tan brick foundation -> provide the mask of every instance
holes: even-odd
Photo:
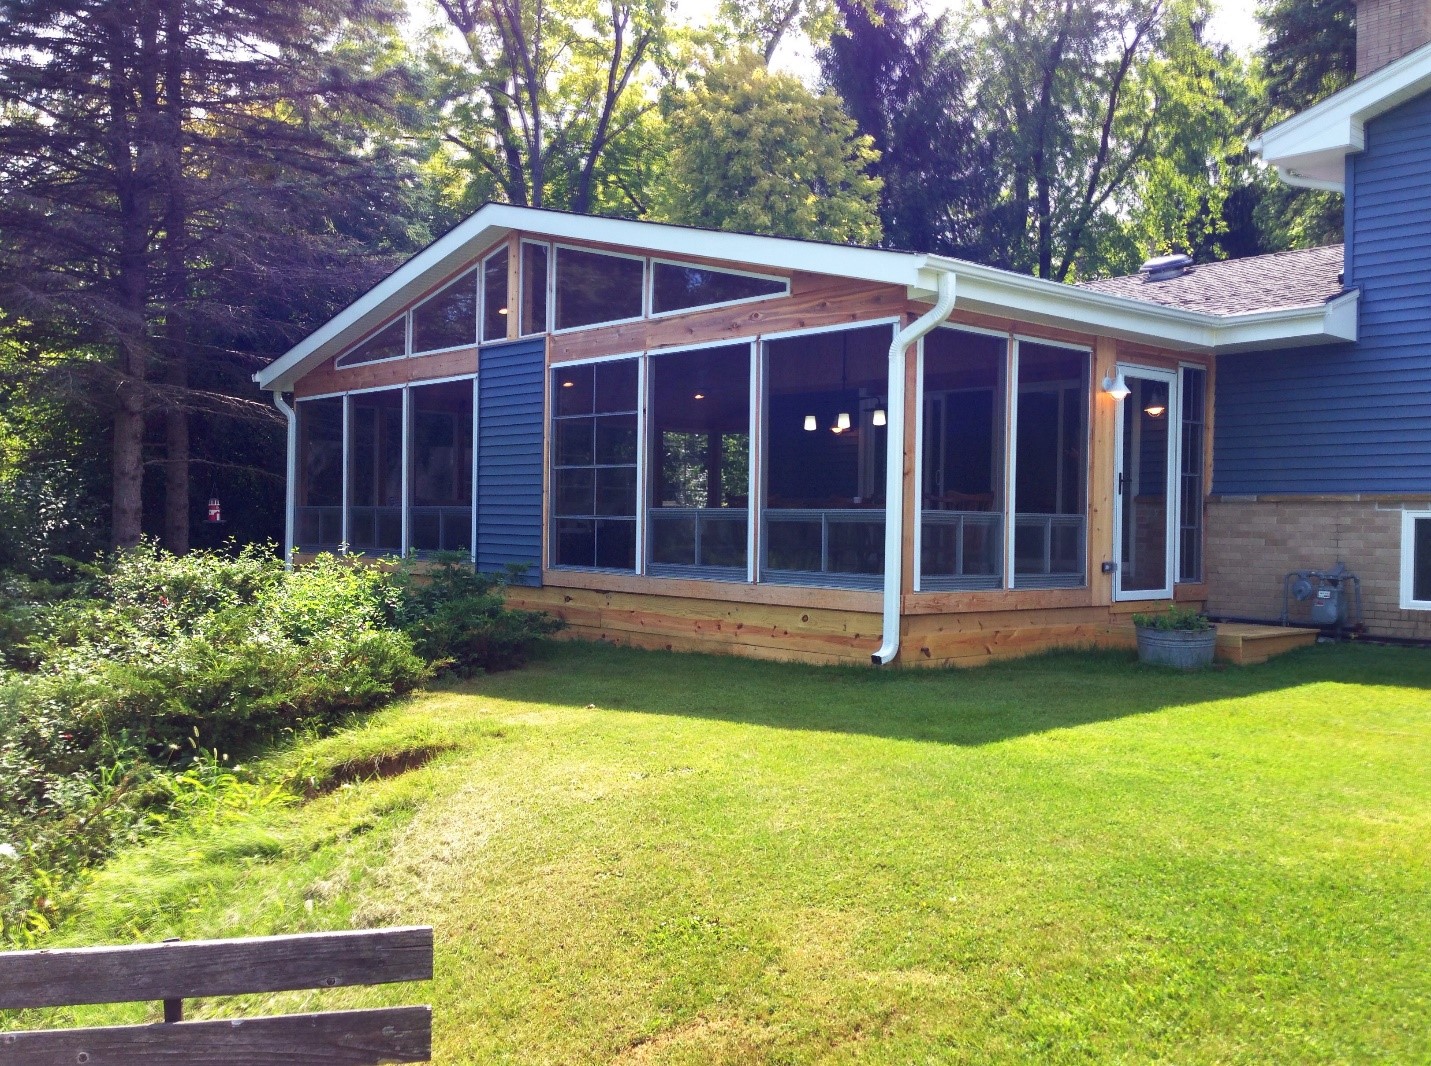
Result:
[[[1207,515],[1208,612],[1216,616],[1276,621],[1282,612],[1282,580],[1287,571],[1307,569],[1329,570],[1340,560],[1361,579],[1366,624],[1369,634],[1431,640],[1431,612],[1400,610],[1401,529],[1403,509],[1431,508],[1431,498],[1214,498],[1209,501]]]

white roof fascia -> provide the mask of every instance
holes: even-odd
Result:
[[[1344,192],[1346,156],[1365,149],[1365,123],[1431,89],[1431,45],[1426,45],[1360,80],[1304,112],[1280,123],[1249,143],[1249,148],[1276,167],[1284,180],[1295,186]]]
[[[1334,343],[1357,338],[1357,291],[1325,303],[1306,307],[1230,316],[1211,315],[1093,291],[952,259],[930,256],[931,266],[952,270],[958,277],[959,309],[1184,350],[1223,352]],[[931,289],[927,282],[909,292],[912,299],[929,300]]]
[[[917,285],[924,255],[684,227],[493,204],[487,205],[396,269],[388,277],[253,377],[262,389],[283,391],[314,365],[344,349],[403,308],[425,288],[456,271],[501,237],[517,229],[536,239],[579,240],[636,248],[646,253],[715,259],[793,272],[801,271],[903,286]]]

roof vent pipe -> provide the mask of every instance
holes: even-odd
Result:
[[[887,420],[889,436],[886,447],[885,531],[882,645],[872,656],[873,665],[887,665],[897,656],[900,643],[901,595],[903,565],[904,485],[905,372],[909,347],[945,321],[954,307],[956,298],[956,277],[952,272],[940,271],[937,280],[936,300],[932,309],[898,332],[890,345]]]

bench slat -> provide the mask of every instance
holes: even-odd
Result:
[[[0,1010],[219,996],[430,980],[433,974],[433,935],[430,926],[110,947],[0,952]]]
[[[377,1066],[386,1063],[428,1062],[431,1057],[431,1010],[427,1007],[403,1007],[252,1018],[0,1034],[0,1066],[134,1066],[139,1063],[172,1066]]]

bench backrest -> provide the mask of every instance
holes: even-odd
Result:
[[[376,1066],[381,1063],[428,1062],[431,1055],[431,1008],[405,1007],[193,1022],[181,1021],[183,999],[430,980],[433,973],[433,936],[431,927],[400,928],[211,941],[174,941],[150,945],[8,952],[0,953],[0,1010],[159,1000],[164,1003],[166,1024],[0,1033],[0,1066],[65,1064],[202,1063],[214,1066],[305,1064],[312,1066]]]

